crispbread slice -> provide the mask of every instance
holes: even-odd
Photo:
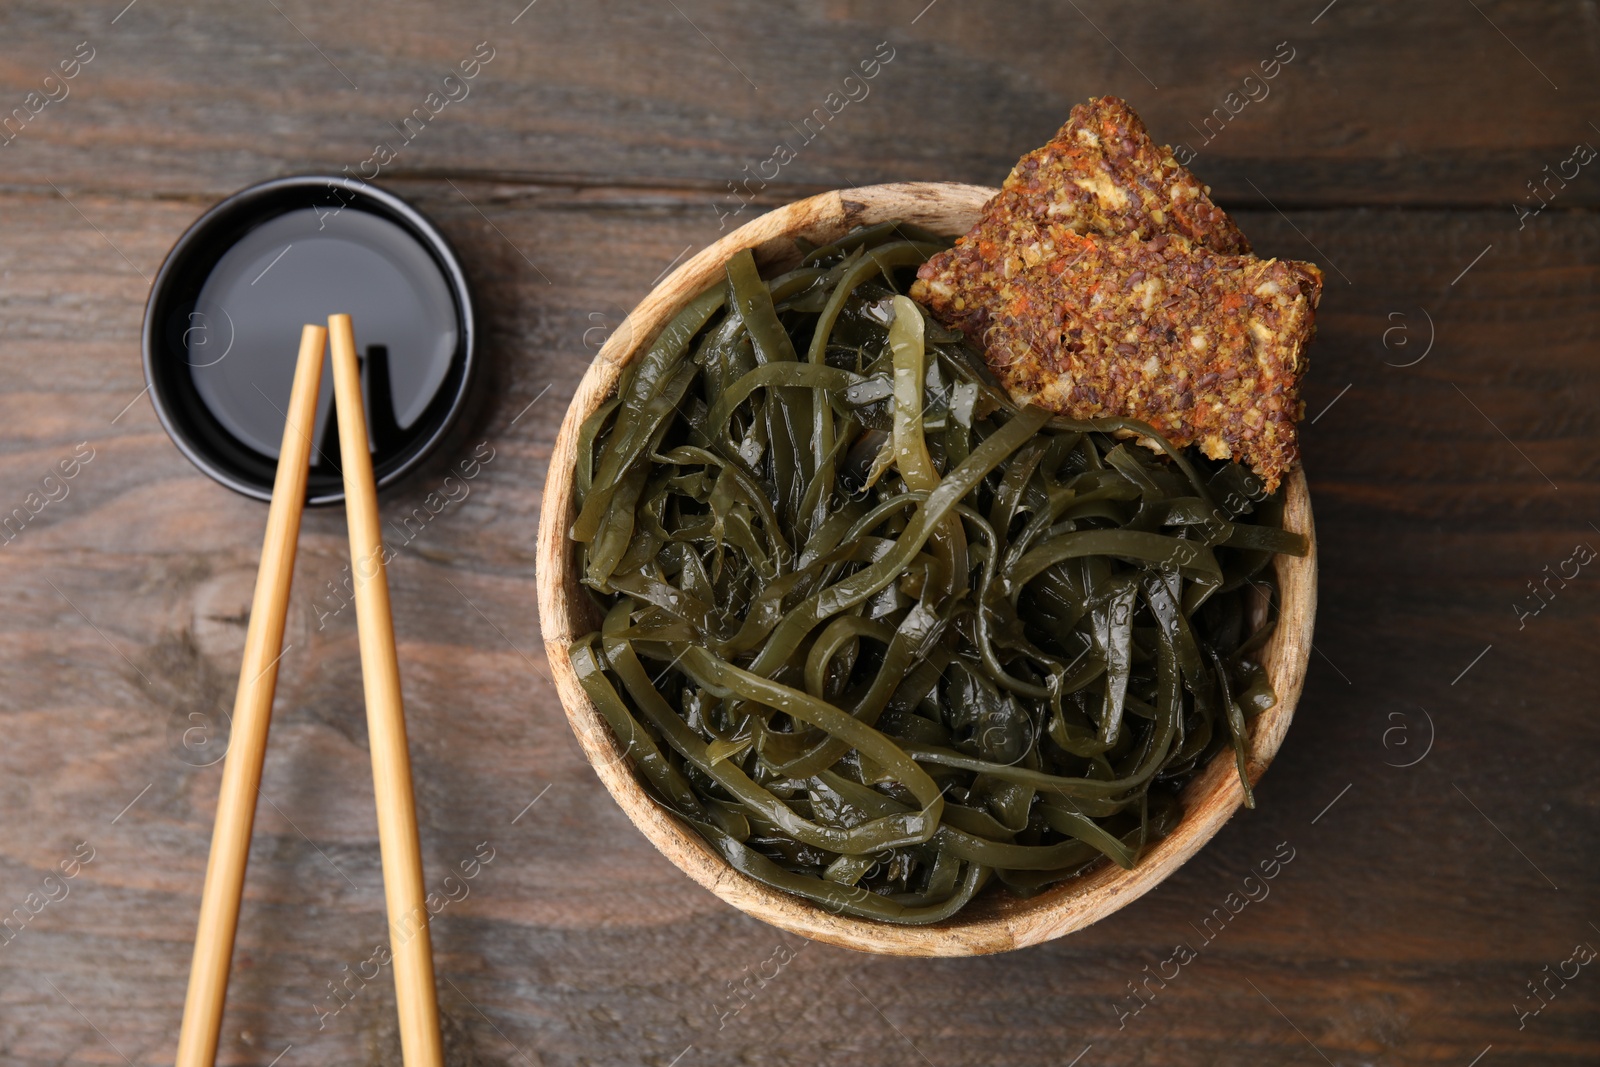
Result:
[[[996,375],[1020,403],[1036,403],[1074,418],[1117,416],[1147,421],[1178,447],[1198,444],[1210,457],[1246,461],[1272,490],[1299,458],[1295,424],[1304,411],[1298,392],[1322,283],[1321,271],[1311,263],[1257,259],[1240,231],[1166,148],[1154,145],[1136,114],[1120,99],[1104,96],[1079,106],[1051,143],[1024,156],[971,231],[922,267],[910,294],[981,348]]]
[[[1313,311],[1321,295],[1322,273],[1311,264],[1210,252],[1179,236],[1164,235],[1153,240],[1078,234],[1062,226],[1045,226],[1030,241],[991,247],[991,256],[965,245],[936,277],[921,277],[911,292],[939,318],[982,345],[991,368],[1016,401],[1037,404],[1075,418],[1128,417],[1149,423],[1179,448],[1197,443],[1208,456],[1246,461],[1272,490],[1299,458],[1294,423],[1303,413],[1297,387],[1306,367],[1302,352],[1313,330]]]
[[[1230,218],[1210,200],[1209,190],[1178,162],[1169,148],[1153,143],[1143,122],[1124,100],[1106,95],[1076,106],[1051,142],[1021,157],[986,214],[1002,227],[1010,216],[1063,225],[1077,233],[1152,238],[1164,232],[1181,235],[1209,250],[1224,253],[1249,253],[1249,243]]]

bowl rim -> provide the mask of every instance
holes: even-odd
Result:
[[[1096,922],[1148,892],[1196,853],[1244,803],[1232,753],[1222,750],[1181,791],[1184,814],[1178,826],[1129,870],[1108,864],[1027,899],[988,894],[943,923],[914,927],[849,917],[755,881],[732,868],[687,825],[650,797],[578,680],[569,656],[570,642],[594,627],[579,621],[593,612],[574,572],[568,529],[575,516],[572,489],[578,431],[583,421],[611,394],[623,367],[648,345],[679,309],[714,280],[732,254],[749,247],[761,263],[790,256],[796,235],[821,243],[858,226],[894,218],[952,235],[965,232],[997,189],[955,183],[909,182],[827,192],[785,205],[747,223],[697,253],[654,287],[608,339],[579,382],[551,452],[538,532],[537,577],[541,631],[558,695],[584,755],[613,798],[652,844],[694,881],[745,913],[794,934],[859,951],[902,956],[968,956],[1007,951],[1051,940]],[[1282,743],[1304,684],[1310,653],[1316,602],[1316,543],[1306,478],[1298,467],[1286,479],[1285,528],[1304,534],[1311,546],[1306,557],[1274,556],[1280,607],[1276,629],[1264,646],[1263,663],[1280,699],[1252,721],[1246,767],[1252,783],[1258,782]]]

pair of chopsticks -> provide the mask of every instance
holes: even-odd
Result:
[[[326,329],[308,324],[302,334],[248,628],[206,877],[176,1062],[179,1067],[210,1067],[215,1059],[284,632],[301,518],[306,498],[315,410],[321,382],[324,345],[331,339],[333,379],[348,520],[356,610],[403,1061],[409,1067],[441,1067],[442,1056],[430,938],[402,700],[375,485],[353,328],[349,315],[333,315]]]

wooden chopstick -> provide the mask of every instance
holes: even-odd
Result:
[[[354,596],[367,715],[403,1061],[409,1067],[439,1067],[443,1061],[423,877],[397,657],[385,568],[376,491],[352,324],[349,315],[333,315],[329,320],[335,397],[354,580]]]
[[[276,682],[307,483],[326,336],[326,329],[308,324],[303,329],[248,626],[205,881],[176,1060],[177,1067],[209,1067],[215,1058]]]

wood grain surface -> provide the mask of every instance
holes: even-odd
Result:
[[[476,456],[467,494],[424,522],[389,566],[428,884],[474,869],[433,923],[449,1062],[504,1065],[965,1064],[1593,1064],[1600,1055],[1600,975],[1574,949],[1600,945],[1594,654],[1600,575],[1579,545],[1600,547],[1600,171],[1549,180],[1581,141],[1600,146],[1600,14],[1581,2],[1201,4],[749,3],[338,3],[55,5],[31,0],[0,11],[0,116],[23,107],[0,151],[0,519],[22,508],[0,545],[0,962],[0,1064],[166,1064],[172,1057],[265,508],[218,487],[183,460],[144,401],[137,339],[149,280],[174,240],[209,203],[247,183],[281,174],[358,168],[482,41],[495,55],[377,179],[430,214],[457,247],[477,289],[492,390],[448,447],[382,501],[397,522]],[[1091,93],[1127,96],[1161,140],[1183,140],[1286,40],[1296,54],[1192,163],[1263,253],[1316,259],[1328,274],[1309,386],[1305,450],[1321,550],[1316,652],[1292,730],[1248,811],[1158,889],[1109,919],[1052,944],[979,960],[884,960],[780,935],[693,885],[635,831],[585,763],[547,679],[535,606],[533,535],[559,417],[599,344],[665,269],[766,207],[823,189],[907,179],[993,183]],[[383,899],[353,610],[323,596],[349,557],[341,510],[306,516],[219,1062],[270,1065],[398,1063],[391,974],[368,965],[383,931]],[[883,41],[894,57],[742,210],[729,189],[787,142]],[[30,114],[26,100],[88,41],[66,96]]]

